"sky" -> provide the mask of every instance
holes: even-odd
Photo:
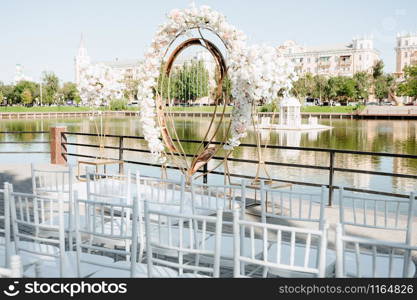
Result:
[[[0,82],[9,83],[13,80],[16,64],[23,65],[25,74],[36,81],[40,80],[43,71],[53,71],[62,81],[74,81],[74,59],[79,45],[81,34],[83,34],[88,52],[93,61],[121,59],[140,59],[149,45],[158,26],[163,22],[168,12],[174,8],[184,8],[190,5],[189,0],[81,0],[0,0]],[[194,2],[198,5],[208,5],[224,14],[230,23],[246,33],[249,44],[259,43],[277,46],[288,40],[294,40],[302,45],[311,46],[346,43],[356,36],[363,35],[373,35],[374,43],[386,65],[385,72],[393,72],[395,68],[395,40],[398,32],[417,32],[417,0],[398,0],[394,1],[378,0],[245,0],[208,0]]]

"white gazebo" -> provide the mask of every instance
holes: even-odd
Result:
[[[298,99],[294,97],[288,97],[283,99],[280,103],[280,125],[283,127],[291,128],[298,129],[296,128],[301,128],[301,105]]]

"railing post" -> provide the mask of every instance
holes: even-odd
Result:
[[[120,136],[119,139],[119,161],[124,161],[123,160],[123,140],[124,142],[123,136]],[[120,163],[119,164],[119,174],[123,174],[124,172],[124,166],[123,162],[122,162]]]
[[[332,206],[333,200],[333,186],[334,168],[334,156],[335,154],[332,150],[330,153],[329,176],[329,181],[328,186],[329,186],[328,205],[331,206]]]
[[[203,167],[203,183],[206,184],[208,183],[208,162],[206,162]],[[204,141],[204,149],[206,149],[208,142],[206,141]]]
[[[66,142],[66,138],[64,134],[67,130],[67,127],[63,126],[56,126],[50,128],[50,146],[51,164],[64,165],[67,163],[67,158],[65,154],[66,152],[66,146],[62,142]]]

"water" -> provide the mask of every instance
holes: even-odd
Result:
[[[332,130],[318,132],[274,131],[265,130],[261,132],[262,143],[276,145],[327,148],[410,154],[417,155],[417,122],[408,120],[327,120],[320,120],[320,124],[332,126]],[[417,174],[417,159],[410,159],[337,154],[335,158],[336,167],[349,168],[406,174]],[[402,178],[396,178],[366,174],[340,173],[336,172],[334,183],[339,185],[390,192],[406,193],[417,189],[417,180]],[[46,120],[0,120],[0,131],[36,131],[49,130],[49,126],[60,125],[68,126],[68,131],[96,133],[95,124],[88,119],[50,119]],[[309,152],[293,150],[263,150],[264,160],[269,161],[303,164],[314,164],[320,166],[327,166],[329,162],[329,155],[321,152]],[[328,184],[328,171],[299,168],[281,167],[268,167],[268,171],[271,177],[281,179],[312,182],[320,184]],[[0,143],[0,152],[33,151],[49,151],[49,144],[29,144],[24,142],[41,141],[49,135],[35,134],[16,134],[10,135],[0,134],[0,142],[20,141],[24,143],[18,144]],[[209,123],[209,119],[203,118],[175,119],[175,125],[180,138],[199,140],[203,138]],[[137,117],[126,117],[122,118],[104,118],[104,133],[110,134],[142,136]],[[0,164],[21,163],[49,163],[49,154],[15,154],[0,154]],[[231,173],[248,174],[255,174],[257,165],[242,163],[230,163],[229,164]],[[256,149],[248,148],[241,148],[234,152],[233,157],[257,160]],[[125,152],[124,159],[149,162],[149,155],[135,152]],[[91,144],[97,144],[97,137],[70,136],[68,141]],[[146,142],[138,140],[126,140],[123,146],[131,148],[146,149]],[[70,147],[69,152],[96,155],[95,148]],[[218,141],[225,134],[228,123],[224,121],[220,126]],[[243,142],[255,143],[255,135],[251,130]],[[185,144],[185,151],[192,153],[198,145],[192,144]],[[142,172],[158,175],[158,170],[151,168],[141,168]],[[118,139],[106,139],[106,145],[118,146]],[[106,151],[106,157],[117,158],[117,151]],[[213,167],[217,163],[211,162],[209,167]],[[212,178],[216,181],[221,182],[220,178]]]

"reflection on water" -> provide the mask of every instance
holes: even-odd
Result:
[[[341,149],[400,153],[417,155],[417,121],[383,120],[327,120],[321,120],[320,124],[332,126],[332,130],[303,132],[295,131],[278,131],[262,130],[261,135],[262,143],[277,145]],[[335,158],[336,167],[341,167],[407,174],[417,174],[417,159],[409,159],[337,154]],[[373,176],[366,174],[336,173],[335,184],[340,185],[374,189],[385,191],[406,192],[417,189],[417,184],[416,180],[378,176]],[[0,131],[37,131],[48,130],[51,125],[66,125],[69,131],[96,133],[94,123],[86,119],[51,119],[49,120],[0,120]],[[327,166],[329,162],[329,155],[321,152],[289,150],[273,150],[263,149],[264,160],[269,161]],[[326,184],[328,179],[327,171],[282,167],[269,167],[268,170],[273,178],[305,181]],[[175,120],[175,125],[181,138],[197,140],[203,138],[211,120],[204,118],[184,118]],[[133,116],[123,118],[107,118],[104,123],[105,133],[112,134],[142,136],[138,119]],[[48,155],[16,155],[0,154],[0,163],[27,163],[31,161],[49,161]],[[36,144],[8,144],[0,143],[0,152],[9,151],[48,151],[48,145]],[[10,135],[0,134],[0,142],[15,141],[25,142],[41,140],[45,138],[40,134],[16,134]],[[255,172],[256,166],[252,164],[230,163],[230,172],[249,174]],[[257,160],[256,148],[239,148],[233,153],[233,157]],[[125,159],[140,161],[149,161],[149,155],[135,152],[125,152]],[[126,139],[124,146],[131,148],[146,148],[146,143],[141,140]],[[80,143],[98,143],[95,137],[72,136],[69,141],[76,141]],[[80,148],[70,147],[68,151],[86,154],[95,155],[94,148]],[[228,122],[222,122],[216,140],[221,141],[226,135]],[[189,153],[193,153],[199,144],[183,144],[184,150]],[[243,142],[255,143],[255,135],[251,130]],[[109,138],[105,141],[107,145],[118,145],[118,140]],[[117,158],[117,151],[106,151],[107,156]]]

